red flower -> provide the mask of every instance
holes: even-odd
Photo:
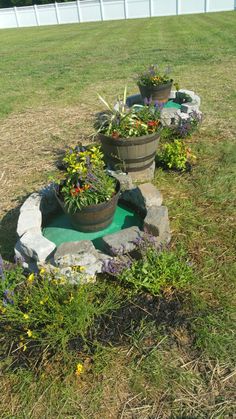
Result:
[[[117,131],[113,131],[111,135],[113,138],[119,138],[119,133]]]
[[[149,127],[156,127],[158,124],[158,122],[156,121],[148,121],[147,124]]]

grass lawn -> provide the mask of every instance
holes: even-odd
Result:
[[[3,357],[2,390],[0,405],[0,415],[4,418],[121,418],[219,418],[232,417],[236,409],[235,390],[235,272],[235,251],[236,143],[236,16],[234,12],[207,14],[19,29],[1,30],[0,59],[0,143],[1,147],[0,160],[1,195],[0,206],[0,254],[7,260],[11,260],[16,239],[15,230],[19,207],[27,195],[45,184],[49,175],[55,171],[55,162],[66,145],[74,145],[79,141],[90,142],[93,131],[93,113],[101,108],[96,92],[111,100],[127,85],[129,94],[137,92],[133,76],[150,63],[171,64],[173,77],[182,87],[195,91],[202,99],[201,109],[204,113],[204,122],[199,133],[195,133],[189,142],[197,157],[196,165],[191,173],[182,174],[156,169],[155,183],[162,192],[169,211],[173,240],[170,248],[177,254],[183,248],[192,263],[197,279],[179,296],[163,296],[158,301],[159,306],[153,311],[141,297],[120,312],[114,309],[107,323],[114,332],[114,338],[103,340],[98,338],[93,350],[87,353],[59,354],[47,362],[40,364],[26,357],[18,368],[11,357]],[[85,372],[78,380],[73,369],[78,357],[84,361]],[[108,295],[114,285],[108,282],[106,286]]]

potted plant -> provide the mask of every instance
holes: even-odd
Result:
[[[160,116],[161,106],[157,102],[153,104],[146,101],[145,105],[133,105],[130,109],[126,104],[126,88],[124,92],[123,100],[118,100],[115,107],[110,105],[100,96],[101,101],[106,105],[107,111],[100,115],[96,122],[96,127],[98,130],[99,138],[101,142],[105,160],[109,167],[114,170],[120,169],[124,172],[134,172],[143,170],[151,166],[154,161],[159,140],[161,128]]]
[[[139,88],[142,98],[145,99],[145,98],[150,99],[150,98],[154,101],[158,101],[164,104],[168,101],[173,83],[173,79],[169,75],[170,71],[169,67],[162,73],[157,65],[151,65],[148,69],[139,75],[136,79],[137,84]]]
[[[87,147],[78,146],[73,149],[68,150],[63,160],[65,170],[59,180],[56,189],[56,196],[63,210],[69,217],[74,228],[83,232],[92,232],[101,230],[105,228],[112,222],[119,196],[120,186],[119,182],[114,178],[109,175],[105,169],[105,164],[103,160],[103,156],[99,146]]]

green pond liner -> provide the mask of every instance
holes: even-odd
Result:
[[[71,224],[69,219],[63,212],[59,212],[51,219],[46,224],[43,229],[43,233],[44,237],[53,242],[57,247],[61,244],[65,242],[77,241],[86,240],[91,240],[96,248],[99,250],[102,250],[102,237],[119,231],[123,229],[128,228],[132,226],[138,226],[141,230],[143,227],[143,219],[134,211],[130,209],[119,203],[116,209],[113,221],[108,227],[103,230],[97,232],[87,233],[81,232],[74,229]]]
[[[181,105],[173,101],[174,100],[169,100],[169,101],[165,103],[164,108],[172,108],[181,109]]]

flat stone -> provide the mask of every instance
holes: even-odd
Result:
[[[67,242],[63,243],[59,246],[58,247],[55,253],[54,258],[55,260],[59,257],[69,254],[74,255],[82,253],[92,253],[96,250],[91,240],[81,240],[81,241]]]
[[[127,106],[130,107],[131,107],[136,104],[143,104],[143,100],[141,95],[140,94],[136,94],[134,95],[128,96],[126,102]]]
[[[39,193],[41,197],[41,200],[40,209],[43,215],[43,216],[47,217],[47,216],[56,212],[60,209],[60,205],[56,198],[55,193],[55,185],[54,183],[50,183],[50,184],[41,189]]]
[[[102,271],[102,267],[103,263],[102,258],[103,257],[95,248],[92,242],[88,240],[73,242],[69,242],[61,244],[56,251],[54,257],[55,264],[60,268],[63,268],[79,266],[83,267],[84,269],[83,273],[87,275],[93,276]]]
[[[108,170],[109,174],[115,178],[120,182],[121,190],[122,191],[128,190],[133,188],[134,187],[132,179],[130,175],[126,173],[114,171],[112,170]]]
[[[36,209],[28,210],[23,210],[21,211],[18,219],[17,228],[17,233],[19,237],[20,237],[27,232],[31,231],[30,232],[38,234],[41,232],[42,216],[41,212],[39,209],[35,208]]]
[[[125,254],[130,252],[134,250],[136,247],[135,241],[140,237],[141,233],[140,229],[136,226],[132,226],[132,227],[125,229],[119,231],[119,232],[104,236],[102,239],[105,250],[111,255],[114,256],[118,254]]]
[[[181,112],[184,113],[190,114],[191,113],[194,111],[197,112],[199,110],[199,106],[197,105],[195,105],[191,103],[187,104],[189,103],[185,103],[181,105]]]
[[[147,209],[148,208],[154,205],[159,206],[162,204],[163,198],[161,193],[155,186],[150,183],[144,183],[130,190],[124,192],[121,196],[122,200],[132,205],[136,208],[140,210],[145,214]]]
[[[40,234],[35,234],[31,232],[27,232],[20,238],[18,246],[19,246],[20,250],[20,252],[33,259],[40,262],[46,260],[52,253],[55,249],[56,245],[44,237]]]
[[[161,236],[165,235],[170,232],[170,227],[169,222],[168,211],[167,207],[163,206],[153,206],[149,208],[148,209],[147,214],[144,220],[144,230],[148,233],[153,235],[154,236]]]
[[[163,201],[163,197],[161,193],[153,184],[149,183],[145,183],[138,186],[138,190],[140,191],[144,201],[145,208],[147,209],[152,206],[161,206]]]
[[[128,173],[131,178],[133,182],[144,182],[151,181],[154,179],[155,167],[155,162],[153,162],[151,166],[148,168],[143,170],[130,172]]]
[[[176,108],[164,108],[161,112],[161,122],[163,126],[168,126],[175,123],[178,116],[178,109]]]
[[[28,270],[29,272],[33,272],[37,273],[39,270],[37,264],[37,262],[32,258],[31,258],[24,253],[21,244],[20,239],[19,239],[16,244],[14,248],[14,252],[16,257],[21,263],[24,269]]]
[[[33,193],[27,198],[23,204],[20,209],[20,212],[22,212],[26,210],[40,210],[40,206],[42,197],[41,197],[39,193]]]
[[[56,265],[60,267],[77,266],[84,266],[82,267],[93,265],[96,263],[97,259],[93,254],[81,253],[76,254],[72,255],[69,254],[62,256],[55,261]]]

